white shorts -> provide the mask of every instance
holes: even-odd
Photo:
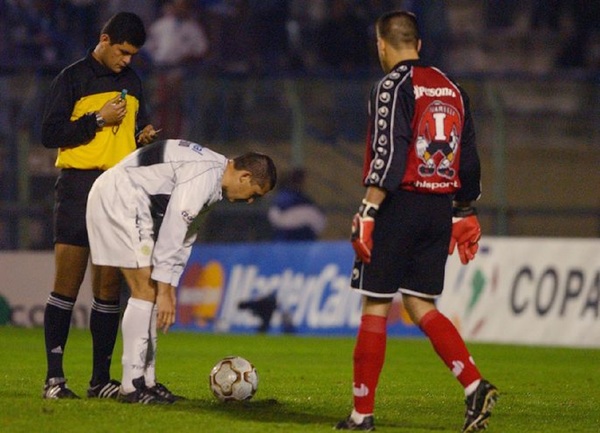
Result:
[[[150,212],[150,207],[147,196],[133,186],[126,175],[119,169],[112,169],[105,172],[96,180],[89,193],[86,211],[86,219],[92,263],[96,265],[130,268],[151,267],[152,254],[154,246],[153,231],[153,222]]]

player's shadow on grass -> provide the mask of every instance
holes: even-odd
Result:
[[[207,400],[203,399],[188,400],[181,401],[169,406],[163,406],[165,409],[186,411],[191,410],[205,410],[213,413],[217,412],[237,420],[248,420],[264,422],[287,422],[301,424],[313,424],[334,423],[340,420],[323,414],[311,412],[301,412],[296,410],[288,404],[282,403],[275,399],[254,399],[250,401],[242,402],[219,402],[214,399]]]
[[[184,411],[192,411],[197,410],[215,412],[239,421],[257,421],[265,423],[280,423],[284,422],[302,425],[325,425],[333,427],[338,422],[347,414],[330,415],[316,410],[312,411],[300,411],[293,405],[281,402],[276,399],[255,399],[245,402],[219,402],[214,399],[191,399],[178,402],[172,405],[160,407],[167,410]],[[402,420],[391,422],[387,420],[378,424],[379,427],[401,429],[408,432],[415,428],[433,431],[447,431],[447,429],[421,423],[413,423]]]

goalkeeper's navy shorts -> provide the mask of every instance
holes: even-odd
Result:
[[[55,185],[54,226],[54,242],[58,243],[85,247],[89,247],[88,233],[86,227],[86,211],[87,197],[93,183],[100,175],[103,171],[97,170],[62,169],[59,175]]]
[[[424,194],[401,190],[388,193],[375,218],[371,263],[367,266],[360,261],[355,261],[350,285],[360,293],[368,296],[382,298],[392,298],[397,292],[427,298],[435,298],[442,294],[445,270],[452,229],[452,199],[450,195]]]

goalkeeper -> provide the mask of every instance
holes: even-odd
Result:
[[[415,15],[402,11],[394,11],[382,16],[376,23],[378,53],[381,66],[386,74],[373,88],[368,106],[369,126],[363,181],[366,192],[352,225],[352,243],[356,256],[351,282],[352,288],[363,296],[362,315],[354,351],[353,395],[354,407],[350,416],[335,425],[338,430],[373,430],[376,389],[384,361],[386,345],[386,324],[393,297],[400,291],[404,306],[412,319],[429,339],[434,349],[463,387],[467,406],[463,433],[485,429],[497,398],[497,389],[482,377],[456,327],[436,309],[435,299],[442,294],[447,256],[457,250],[463,265],[475,258],[481,229],[472,203],[480,197],[480,166],[468,96],[458,85],[438,69],[423,64],[419,59],[421,44]]]

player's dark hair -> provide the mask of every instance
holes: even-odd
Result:
[[[101,30],[101,34],[107,34],[110,38],[110,44],[122,44],[126,42],[140,49],[144,44],[146,40],[146,33],[143,21],[141,19],[138,15],[130,12],[120,12],[111,17],[105,24]]]
[[[420,37],[416,15],[408,11],[396,10],[383,14],[376,22],[376,28],[378,36],[390,43],[393,47],[398,48],[407,45],[416,46]]]
[[[275,165],[272,159],[267,155],[257,152],[248,152],[233,159],[235,170],[248,170],[252,175],[252,181],[260,185],[261,188],[265,188],[268,184],[272,190],[275,186],[277,181],[277,174]]]

